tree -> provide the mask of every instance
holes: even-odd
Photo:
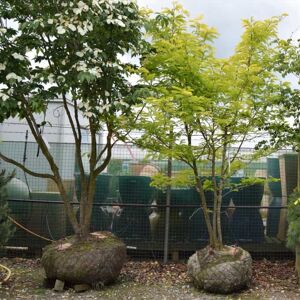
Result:
[[[296,41],[292,39],[286,40],[278,40],[278,46],[279,52],[276,57],[276,70],[284,77],[291,76],[296,80],[294,88],[288,81],[282,87],[279,95],[275,98],[265,127],[269,132],[271,136],[271,140],[270,142],[278,147],[287,146],[292,146],[293,149],[298,152],[298,158],[300,158],[300,93],[299,87],[300,79],[300,39]],[[297,188],[300,189],[300,159],[298,161],[298,179]]]
[[[0,14],[7,25],[0,28],[0,122],[14,115],[26,120],[35,139],[51,169],[51,173],[37,173],[0,152],[0,158],[17,166],[30,175],[53,180],[56,184],[61,195],[67,215],[78,238],[85,239],[89,232],[96,178],[106,167],[110,160],[113,146],[119,139],[124,139],[127,133],[122,129],[133,117],[131,110],[132,100],[132,88],[127,80],[135,66],[130,63],[123,63],[123,55],[135,56],[140,52],[142,16],[135,2],[130,0],[41,1],[33,1],[3,0],[0,5]],[[64,109],[72,129],[76,150],[76,162],[79,167],[81,188],[80,211],[80,218],[77,220],[66,191],[59,168],[38,128],[45,125],[47,120],[41,124],[37,122],[36,113],[45,113],[50,102],[58,96],[62,99]],[[80,117],[81,113],[88,122],[88,128],[91,139],[89,154],[89,168],[85,174],[82,156],[82,142]],[[96,134],[100,131],[107,132],[103,148],[99,150],[96,145]]]
[[[201,18],[189,19],[188,14],[178,3],[170,9],[165,9],[148,23],[148,33],[152,40],[151,48],[142,61],[142,77],[149,93],[139,127],[146,132],[138,142],[142,146],[167,157],[171,157],[185,162],[192,172],[192,181],[198,192],[209,235],[209,245],[214,249],[223,249],[221,221],[221,209],[223,192],[226,187],[231,187],[230,177],[246,161],[253,159],[259,155],[259,151],[251,155],[242,155],[241,148],[245,142],[252,140],[259,135],[259,130],[263,125],[268,113],[268,106],[278,94],[279,90],[278,80],[272,69],[276,52],[273,41],[276,37],[276,30],[281,17],[274,17],[263,21],[243,20],[244,32],[232,56],[223,59],[215,57],[213,43],[217,35],[216,30],[203,23]],[[208,188],[213,191],[214,198],[211,220],[205,192]],[[209,166],[209,178],[201,166],[201,162]],[[252,184],[258,181],[244,180],[241,185]]]
[[[298,282],[300,278],[300,242],[299,238],[300,228],[300,202],[299,198],[300,184],[300,91],[299,87],[300,81],[300,38],[296,41],[292,39],[286,40],[279,40],[279,53],[276,60],[277,64],[277,69],[283,77],[291,75],[296,79],[295,88],[288,84],[282,87],[280,96],[276,98],[273,104],[268,121],[265,128],[270,132],[271,138],[271,143],[275,144],[279,147],[284,146],[292,146],[294,150],[298,152],[298,167],[297,190],[291,195],[289,195],[288,204],[288,221],[287,246],[295,250],[296,256],[295,267],[298,274]]]
[[[1,172],[0,173],[0,247],[5,245],[14,232],[14,228],[8,218],[9,209],[8,206],[6,199],[6,192],[5,187],[8,182],[12,179],[13,175],[7,176],[5,176],[5,172],[3,171]]]

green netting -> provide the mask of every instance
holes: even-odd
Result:
[[[152,239],[151,238],[149,216],[149,207],[130,207],[124,206],[122,213],[120,217],[116,226],[116,233],[122,237],[125,237],[131,239],[138,238],[142,238],[146,240]],[[151,178],[146,176],[119,176],[119,185],[120,201],[125,204],[151,204],[155,197],[155,189],[150,186]]]

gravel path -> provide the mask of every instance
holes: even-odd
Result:
[[[239,294],[225,296],[206,294],[193,288],[190,283],[186,275],[186,267],[183,263],[163,265],[155,261],[135,262],[131,261],[126,264],[122,272],[118,281],[114,285],[98,290],[89,291],[82,293],[75,293],[73,289],[68,289],[61,293],[56,293],[43,285],[44,273],[39,260],[16,258],[9,259],[5,258],[1,258],[0,263],[7,266],[12,270],[12,274],[11,278],[7,284],[0,286],[0,299],[101,299],[115,299],[113,300],[130,299],[173,300],[184,299],[188,300],[201,299],[207,300],[214,299],[280,299],[296,300],[300,299],[300,289],[296,282],[296,278],[292,261],[279,261],[271,262],[266,260],[254,261],[253,268],[253,282],[250,289]]]

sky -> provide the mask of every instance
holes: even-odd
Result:
[[[220,35],[215,45],[217,49],[217,56],[221,57],[225,57],[229,56],[233,53],[235,46],[238,42],[243,31],[241,20],[253,17],[260,20],[287,13],[288,15],[280,24],[278,33],[281,38],[288,38],[292,36],[294,38],[300,38],[300,0],[180,0],[179,3],[190,12],[191,16],[204,15],[204,22],[211,26],[216,27]],[[143,7],[147,7],[157,12],[162,8],[172,6],[172,0],[137,0],[138,4]]]

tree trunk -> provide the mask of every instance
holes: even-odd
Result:
[[[217,236],[217,212],[218,196],[218,192],[216,176],[216,154],[215,150],[213,150],[212,157],[212,174],[213,192],[213,231],[216,236]]]
[[[86,202],[85,211],[83,219],[83,221],[80,225],[82,228],[82,237],[80,238],[86,238],[90,231],[91,220],[93,207],[93,202],[95,193],[96,181],[96,177],[95,179],[94,175],[90,175],[90,178],[88,184],[88,190]]]
[[[218,193],[217,208],[217,213],[216,211],[217,217],[217,234],[218,240],[221,247],[223,244],[222,230],[221,221],[221,215],[222,199],[222,195],[224,183],[224,180],[221,176],[218,189]]]
[[[74,212],[70,203],[70,199],[69,199],[62,181],[60,177],[61,176],[56,176],[55,179],[55,181],[61,196],[64,204],[64,208],[66,213],[73,228],[75,233],[78,234],[80,233],[80,225],[79,225]]]
[[[196,176],[196,189],[199,194],[200,199],[203,211],[203,213],[209,236],[209,243],[211,247],[215,249],[219,249],[220,245],[219,245],[217,237],[213,229],[209,215],[208,206],[207,208],[207,203],[203,187],[200,179],[199,176]]]
[[[224,134],[224,138],[225,140],[222,149],[222,153],[221,170],[219,186],[218,185],[217,192],[218,196],[217,201],[216,215],[217,225],[217,236],[219,244],[219,247],[222,248],[223,246],[222,228],[221,223],[221,216],[222,198],[222,194],[224,186],[224,179],[226,172],[226,166],[227,146],[227,128],[225,128]]]

